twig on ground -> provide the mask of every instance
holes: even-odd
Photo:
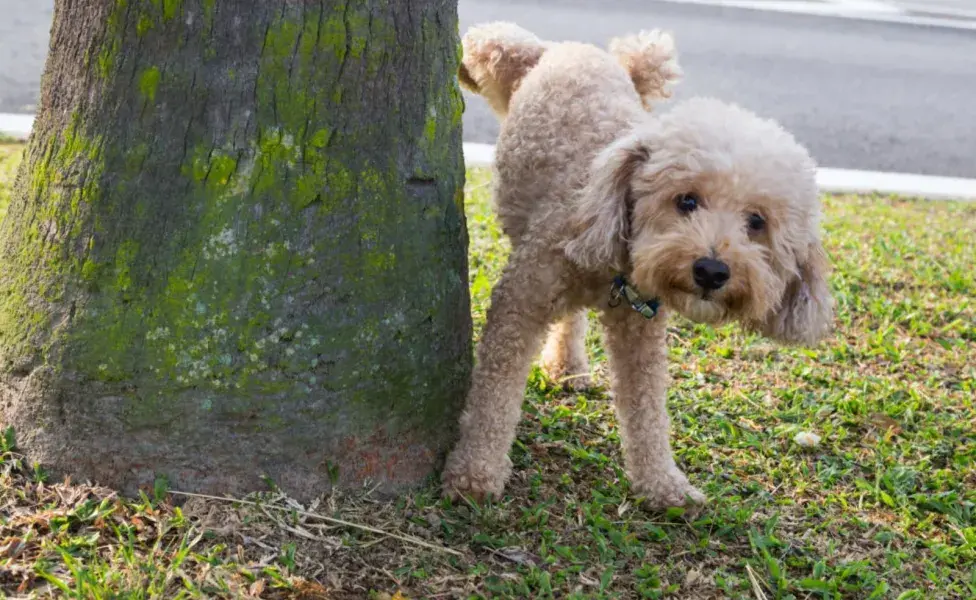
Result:
[[[759,582],[754,572],[749,564],[746,564],[747,573],[752,585],[753,591],[757,599],[758,600],[767,600],[767,598],[761,587]]]
[[[446,547],[433,544],[412,536],[394,533],[368,526],[318,514],[289,508],[284,508],[272,505],[266,506],[275,510],[292,512],[299,515],[324,521],[385,536],[433,550],[463,557],[463,553]],[[265,506],[256,502],[240,499],[171,490],[168,492],[175,495],[234,503],[238,503],[261,508]]]

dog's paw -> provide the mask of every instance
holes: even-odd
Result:
[[[489,462],[473,459],[464,452],[455,451],[448,458],[441,475],[442,495],[453,501],[465,497],[480,503],[490,499],[498,499],[502,496],[507,479],[511,471],[511,462],[506,455],[502,465],[493,465]]]
[[[655,511],[662,511],[672,508],[684,508],[687,515],[696,515],[702,508],[706,501],[705,495],[690,483],[685,475],[677,467],[669,470],[638,478],[632,482],[633,493],[643,499],[642,505],[645,509]]]
[[[595,385],[594,381],[590,374],[585,372],[579,373],[566,372],[565,370],[547,368],[544,363],[541,367],[543,372],[547,379],[553,383],[562,387],[566,390],[580,392],[593,389]]]
[[[570,391],[585,391],[594,388],[594,381],[589,372],[589,366],[585,358],[573,360],[564,356],[558,351],[554,351],[547,347],[543,352],[540,362],[540,368],[547,379],[557,385],[561,386]]]
[[[567,375],[562,377],[558,381],[561,386],[567,390],[579,392],[591,390],[595,387],[595,383],[592,377],[588,374],[581,374],[577,375]]]

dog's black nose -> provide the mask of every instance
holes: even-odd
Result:
[[[694,279],[697,285],[706,290],[716,290],[723,287],[730,277],[730,270],[727,264],[721,261],[710,258],[701,258],[696,260],[693,266],[693,271]]]

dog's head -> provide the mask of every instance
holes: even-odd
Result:
[[[574,238],[565,246],[568,257],[581,266],[595,271],[609,268],[629,273],[632,282],[646,297],[654,297],[696,322],[717,323],[735,320],[780,342],[813,344],[830,332],[833,315],[832,301],[825,277],[827,265],[819,234],[820,207],[813,160],[794,138],[773,121],[762,119],[741,108],[710,99],[692,99],[657,117],[651,117],[597,155],[576,209]]]

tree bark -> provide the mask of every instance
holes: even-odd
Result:
[[[133,492],[163,476],[178,489],[233,494],[261,488],[265,477],[298,498],[310,498],[331,486],[372,481],[389,490],[420,481],[434,470],[452,441],[471,366],[466,229],[462,204],[461,97],[455,77],[460,56],[455,0],[261,0],[57,0],[38,118],[0,235],[0,420],[14,426],[20,447],[51,470]]]

